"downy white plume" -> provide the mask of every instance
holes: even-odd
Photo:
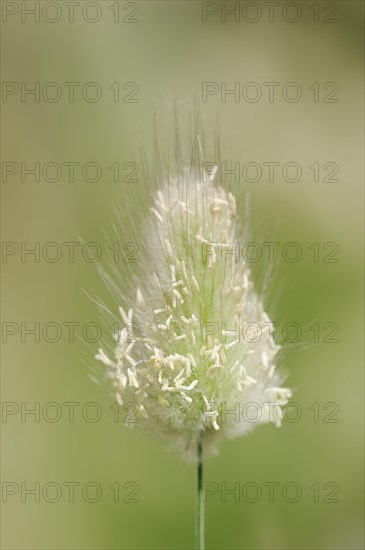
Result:
[[[214,452],[220,439],[237,437],[246,433],[259,423],[272,422],[280,427],[283,407],[291,396],[291,391],[280,386],[281,379],[276,370],[275,363],[279,348],[272,339],[273,328],[265,311],[262,299],[255,291],[249,266],[232,251],[235,242],[244,235],[245,220],[237,210],[235,197],[201,170],[180,168],[180,174],[158,174],[163,180],[156,183],[146,218],[139,228],[141,246],[129,289],[123,293],[123,303],[118,303],[121,328],[117,335],[114,352],[106,354],[101,348],[95,356],[106,365],[115,398],[122,405],[133,403],[134,425],[139,425],[148,432],[168,440],[187,460],[195,460],[198,439],[202,437],[204,452]],[[124,285],[123,273],[118,284],[114,275],[114,285]],[[261,328],[259,339],[255,337],[255,325]]]

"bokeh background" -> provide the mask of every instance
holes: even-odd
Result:
[[[154,114],[170,119],[172,103],[177,102],[182,118],[189,118],[204,81],[228,84],[258,82],[263,90],[263,100],[253,103],[228,97],[224,104],[217,93],[200,106],[206,134],[214,133],[218,118],[224,159],[236,162],[297,162],[304,171],[297,184],[278,177],[270,184],[266,174],[256,184],[242,180],[236,187],[238,195],[253,194],[252,231],[264,240],[297,241],[303,248],[303,259],[297,263],[279,262],[275,268],[271,315],[280,323],[295,321],[303,327],[303,339],[284,357],[289,386],[295,388],[294,400],[301,406],[302,418],[296,423],[285,422],[280,431],[271,425],[258,428],[251,436],[222,444],[219,456],[206,464],[205,479],[218,484],[219,492],[208,498],[206,516],[207,548],[278,549],[363,549],[363,374],[362,359],[363,96],[363,2],[353,1],[326,3],[298,2],[302,15],[297,23],[285,21],[282,10],[293,19],[296,13],[280,2],[272,23],[262,2],[262,18],[255,23],[229,16],[222,22],[222,4],[210,3],[216,13],[202,23],[202,3],[193,1],[97,2],[84,13],[92,20],[101,9],[100,20],[90,24],[82,15],[83,0],[75,10],[74,23],[68,22],[68,8],[60,1],[61,20],[49,23],[59,13],[52,4],[38,22],[23,13],[19,2],[3,2],[2,37],[2,81],[24,83],[99,82],[104,96],[96,103],[85,102],[76,87],[74,103],[68,102],[64,85],[60,102],[21,100],[20,93],[2,98],[2,162],[28,163],[97,162],[104,168],[101,180],[93,183],[85,181],[78,169],[72,184],[64,174],[58,182],[34,181],[30,175],[23,184],[19,174],[2,179],[2,241],[33,243],[98,242],[106,255],[105,233],[111,228],[115,203],[120,203],[121,216],[129,216],[128,196],[144,181],[139,171],[139,183],[115,182],[108,167],[119,161],[121,167],[138,159],[141,144],[148,154],[152,151]],[[65,247],[60,261],[54,263],[16,255],[3,258],[2,322],[18,322],[19,330],[2,345],[2,400],[31,408],[56,401],[63,411],[58,423],[19,414],[2,417],[2,484],[12,482],[19,485],[19,491],[2,504],[2,546],[9,549],[73,549],[194,548],[195,470],[139,430],[128,430],[114,420],[107,386],[94,384],[88,377],[98,343],[86,345],[80,329],[88,322],[102,322],[99,308],[82,292],[101,297],[109,307],[117,308],[103,286],[94,263],[85,262],[76,250],[74,263],[68,261]],[[35,324],[77,322],[75,342],[69,342],[66,327],[59,342],[35,341],[32,336],[21,337],[20,323]],[[31,495],[21,500],[21,482],[30,488],[36,483],[56,482],[63,488],[62,499],[51,504],[42,495],[38,504]],[[222,502],[221,484],[243,486],[249,482],[259,483],[264,495],[256,504],[229,496]],[[323,330],[318,345],[305,346],[314,339],[308,327],[314,322],[339,324],[338,343],[323,343]],[[121,99],[132,89],[122,90],[127,81],[139,85],[136,103],[114,102],[109,86],[120,83]],[[284,83],[297,81],[303,89],[302,99],[294,104],[283,100],[280,92]],[[99,502],[91,503],[82,499],[81,488],[88,482],[97,482],[103,490]],[[100,404],[102,420],[92,423],[82,418],[81,407],[92,401]],[[280,491],[290,481],[302,487],[302,496],[297,503],[286,502]],[[338,263],[324,263],[322,246],[330,241],[339,244]],[[337,103],[324,103],[324,83],[338,83]],[[327,161],[339,164],[338,183],[323,181]],[[280,82],[274,103],[269,103],[263,82]],[[264,482],[279,482],[274,502],[269,502]],[[69,503],[65,482],[78,482],[74,503]],[[69,422],[66,402],[79,402],[74,422]],[[307,247],[318,241],[321,260],[317,264]],[[110,485],[120,483],[120,503],[114,503]],[[318,184],[309,168],[316,161],[322,167]],[[335,485],[339,488],[335,503],[324,502]],[[314,102],[310,85],[319,82],[319,102]],[[335,402],[334,424],[325,421],[331,408]],[[319,502],[314,502],[313,484],[319,483]],[[318,403],[318,422],[314,421],[313,403]],[[245,15],[253,20],[256,2]],[[123,502],[136,489],[135,502]],[[120,286],[126,273],[121,264]],[[120,21],[113,21],[118,8]]]

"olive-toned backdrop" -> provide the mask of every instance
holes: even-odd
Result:
[[[304,331],[299,343],[284,356],[289,386],[293,388],[298,422],[285,422],[280,430],[271,425],[258,428],[250,436],[222,444],[219,456],[207,464],[205,474],[212,495],[207,497],[207,548],[283,549],[362,549],[363,484],[362,471],[363,428],[362,311],[363,5],[361,1],[280,3],[273,13],[265,3],[225,3],[236,15],[223,15],[224,3],[184,1],[82,2],[74,8],[74,23],[67,2],[40,2],[39,22],[16,2],[2,2],[3,159],[2,196],[3,283],[2,308],[3,333],[2,382],[3,413],[2,422],[2,547],[20,549],[192,548],[194,544],[195,470],[145,434],[114,422],[108,385],[96,385],[88,378],[97,348],[90,323],[103,323],[100,311],[85,293],[102,299],[110,308],[118,308],[103,286],[94,264],[86,260],[96,249],[74,245],[75,260],[70,262],[71,242],[98,243],[104,258],[108,253],[104,231],[110,231],[117,202],[122,216],[128,216],[130,192],[143,184],[141,170],[124,181],[137,165],[141,145],[149,154],[152,148],[154,114],[169,118],[174,101],[186,120],[198,99],[207,135],[213,136],[219,118],[223,160],[247,171],[233,187],[241,199],[251,190],[253,241],[279,241],[278,253],[289,242],[299,243],[304,256],[297,262],[279,260],[272,275],[270,313],[281,329],[288,322],[296,322]],[[40,181],[26,171],[39,162]],[[274,182],[270,182],[267,164],[276,162]],[[314,344],[313,322],[319,322],[319,343]],[[124,286],[128,271],[120,264],[120,285]],[[262,168],[261,180],[253,183],[255,166]],[[338,326],[337,342],[324,342]],[[39,258],[24,252],[39,245]],[[39,338],[27,332],[39,322]],[[70,162],[76,162],[73,182],[69,178]],[[224,87],[238,90],[239,95],[224,95]],[[39,503],[28,490],[39,487]],[[120,182],[114,181],[115,167],[120,164]],[[24,410],[39,407],[39,418]],[[75,339],[69,338],[70,323],[74,323]],[[28,92],[39,85],[39,97]],[[98,182],[94,166],[103,169]],[[202,85],[210,94],[202,101]],[[73,503],[69,483],[75,481]],[[303,174],[295,183],[298,165]],[[90,422],[99,410],[101,420]],[[257,269],[268,269],[263,259]],[[118,482],[119,504],[114,500]],[[74,422],[69,419],[74,402]],[[61,250],[59,261],[50,261]],[[239,493],[225,495],[225,488]],[[276,491],[270,499],[269,486]],[[96,489],[103,491],[97,501]]]

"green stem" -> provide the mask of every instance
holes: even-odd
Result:
[[[196,536],[196,546],[197,550],[204,550],[205,546],[204,541],[204,522],[205,524],[204,515],[203,490],[203,453],[202,436],[200,436],[198,440],[197,449],[198,458],[197,471],[197,513]]]

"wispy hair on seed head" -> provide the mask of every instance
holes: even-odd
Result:
[[[230,254],[222,262],[215,253],[204,259],[203,248],[214,243],[218,252],[223,253],[235,241],[245,237],[247,224],[245,208],[237,207],[235,198],[228,188],[215,184],[212,177],[204,173],[204,163],[213,159],[207,151],[211,150],[215,162],[219,162],[219,138],[213,139],[213,149],[206,144],[199,114],[195,117],[193,127],[183,130],[175,108],[173,127],[173,147],[168,133],[164,135],[155,119],[153,160],[145,152],[141,153],[144,182],[129,189],[125,196],[126,206],[114,225],[114,241],[138,243],[138,263],[110,263],[102,272],[103,279],[111,291],[118,307],[121,325],[114,344],[109,343],[98,350],[97,357],[105,366],[116,400],[121,404],[133,402],[138,412],[138,423],[148,432],[168,440],[187,460],[196,460],[197,440],[202,440],[205,451],[215,452],[220,439],[235,437],[249,432],[254,424],[245,418],[223,421],[222,407],[230,410],[238,406],[242,408],[252,401],[262,409],[259,423],[272,422],[280,426],[282,409],[291,394],[290,390],[280,387],[281,376],[277,374],[275,363],[280,347],[268,340],[253,343],[237,340],[230,329],[236,323],[260,322],[271,325],[262,299],[255,290],[249,266],[244,261],[237,263]],[[204,325],[218,322],[229,328],[217,334],[204,334]],[[269,406],[273,401],[277,406],[274,410]]]

